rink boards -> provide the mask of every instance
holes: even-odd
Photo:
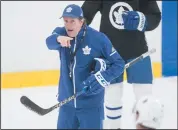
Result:
[[[50,35],[54,27],[64,24],[57,18],[63,13],[59,9],[63,10],[63,8],[70,2],[64,1],[51,1],[41,2],[37,1],[32,2],[28,1],[24,2],[7,2],[3,1],[2,4],[2,38],[1,45],[2,49],[1,54],[1,88],[16,88],[38,86],[56,86],[58,83],[60,70],[59,69],[60,65],[59,60],[58,53],[48,50],[45,44],[45,38]],[[177,25],[176,21],[177,13],[177,8],[174,2],[163,2],[159,1],[158,4],[160,9],[162,13],[162,19],[158,27],[154,30],[150,32],[146,32],[146,37],[148,44],[149,48],[156,48],[156,54],[151,55],[153,70],[154,77],[156,78],[164,76],[168,76],[177,75],[177,40],[176,31]],[[100,14],[98,13],[91,24],[91,27],[98,29],[99,27]],[[80,1],[73,1],[77,4],[81,5],[84,2]],[[50,6],[51,7],[50,11],[45,9]],[[9,31],[11,35],[9,39],[9,37]],[[125,80],[126,78],[125,74],[124,76]]]
[[[13,88],[18,88],[26,86],[26,87],[30,86],[43,86],[56,85],[58,84],[59,74],[59,70],[53,70],[51,71],[40,71],[28,72],[24,72],[8,73],[2,74],[2,84],[3,88],[12,88],[13,85]],[[156,78],[161,76],[161,64],[159,63],[153,63],[153,67],[154,77]],[[124,75],[124,76],[126,80],[126,75]]]

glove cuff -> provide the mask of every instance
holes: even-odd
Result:
[[[138,14],[140,19],[139,22],[137,29],[140,31],[143,31],[145,29],[146,19],[145,15],[141,12],[139,12],[137,11]]]
[[[106,81],[100,72],[99,70],[98,72],[94,74],[94,75],[96,79],[103,88],[104,86],[104,88],[108,86],[110,83]]]

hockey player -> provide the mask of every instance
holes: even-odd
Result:
[[[145,37],[145,32],[150,31],[156,28],[159,24],[161,18],[161,14],[157,4],[155,0],[116,0],[112,1],[103,0],[99,1],[85,1],[82,6],[82,7],[87,24],[90,25],[96,13],[100,10],[101,16],[100,31],[107,35],[111,41],[114,47],[119,53],[126,63],[132,60],[142,54],[148,51],[147,43]],[[118,78],[112,82],[109,88],[105,94],[105,113],[106,119],[104,122],[104,128],[108,128],[113,129],[121,128],[122,109],[123,81],[123,75]],[[148,57],[143,60],[137,63],[126,70],[127,78],[127,82],[133,84],[133,89],[137,101],[142,95],[148,95],[152,93],[152,82],[153,78],[150,57]]]
[[[144,96],[140,98],[136,103],[133,109],[133,113],[135,118],[136,129],[156,129],[160,128],[161,123],[164,115],[164,107],[159,100],[152,96]]]
[[[104,88],[108,86],[111,80],[112,80],[123,73],[125,62],[118,53],[112,46],[110,41],[106,35],[91,28],[86,25],[84,20],[83,13],[82,9],[78,5],[72,4],[66,7],[63,12],[62,17],[64,21],[64,27],[59,27],[55,28],[51,35],[47,37],[46,42],[48,49],[53,50],[58,50],[60,57],[60,79],[58,93],[59,91],[58,101],[61,101],[83,90],[87,92],[72,101],[66,104],[59,109],[58,121],[57,126],[58,129],[88,129],[92,128],[97,129],[102,129],[103,124],[102,123],[104,116]],[[100,65],[99,72],[93,73],[93,61],[97,61]],[[105,59],[112,64],[110,67],[106,69],[106,64],[101,58]],[[89,89],[83,89],[87,87]]]

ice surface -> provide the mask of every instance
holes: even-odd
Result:
[[[27,96],[34,101],[39,105],[45,108],[47,108],[57,103],[56,97],[57,91],[57,87],[53,86],[46,86],[44,87],[39,87],[15,89],[5,89],[1,90],[1,128],[4,129],[56,129],[57,118],[58,114],[58,109],[55,110],[48,114],[44,116],[40,116],[24,107],[20,102],[20,98],[23,94]],[[154,80],[153,94],[161,100],[165,107],[165,112],[164,119],[162,123],[161,128],[168,129],[177,129],[177,77],[170,77],[168,78],[158,78]],[[124,88],[124,96],[123,98],[124,104],[122,123],[122,128],[134,128],[134,125],[132,121],[132,116],[131,111],[133,104],[134,100],[134,96],[133,92],[132,85],[128,84],[124,82],[125,87]]]

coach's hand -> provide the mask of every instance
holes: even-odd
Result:
[[[110,83],[105,80],[99,70],[96,74],[92,74],[89,78],[86,79],[88,80],[83,81],[82,85],[84,89],[83,90],[85,91],[86,95],[95,94],[97,94],[104,90],[104,88],[108,86],[109,84]]]
[[[65,36],[59,36],[58,35],[57,40],[61,45],[63,47],[70,47],[71,45],[70,46],[70,41],[74,39],[73,38]]]

